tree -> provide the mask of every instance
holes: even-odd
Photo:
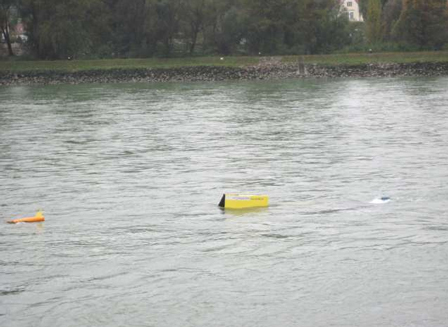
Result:
[[[185,54],[193,55],[201,45],[203,53],[218,53],[227,55],[244,52],[244,53],[281,54],[328,53],[345,46],[350,42],[349,23],[347,17],[340,15],[340,4],[337,0],[0,0],[2,4],[12,1],[18,1],[20,14],[26,26],[29,44],[38,58],[45,59],[59,59],[68,57],[109,56],[113,54],[126,57],[171,56],[175,50]],[[370,10],[372,39],[377,40],[381,34],[377,27],[381,12]],[[371,4],[381,5],[386,0],[370,0]]]
[[[299,11],[296,28],[298,41],[305,54],[328,53],[336,49],[341,48],[349,43],[350,39],[348,29],[349,23],[347,15],[340,15],[340,8],[336,2],[331,0],[305,0],[301,2],[302,6]]]
[[[382,33],[381,12],[382,14],[381,0],[368,0],[368,8],[366,22],[366,29],[367,37],[368,41],[372,44],[382,41]]]
[[[446,7],[446,0],[404,0],[402,12],[393,32],[394,36],[399,40],[403,40],[422,49],[440,49],[448,40],[448,17]]]
[[[382,16],[383,38],[387,40],[391,40],[392,36],[392,30],[399,18],[402,10],[402,0],[390,0],[383,6]]]
[[[106,9],[102,0],[22,0],[20,4],[21,13],[26,23],[31,45],[38,57],[42,59],[58,59],[88,54],[94,51],[98,42],[102,39],[100,35],[105,33],[106,27],[102,24],[104,15]]]
[[[237,51],[243,41],[242,47],[245,47],[247,27],[247,18],[242,11],[235,7],[231,7],[223,12],[218,17],[214,35],[214,41],[217,52],[224,55],[228,55]]]
[[[179,30],[180,24],[180,20],[182,0],[157,0],[155,4],[155,8],[156,20],[155,24],[156,30],[156,34],[158,38],[158,42],[161,46],[161,53],[167,57],[171,55],[173,48],[175,37]]]
[[[115,0],[108,3],[111,14],[112,35],[108,38],[112,41],[115,52],[122,56],[129,56],[127,55],[139,56],[142,45],[145,41],[146,33],[145,29],[147,17],[147,1],[143,0],[136,0],[132,1],[124,0]]]
[[[14,9],[16,8],[16,0],[0,0],[0,30],[7,44],[9,56],[14,56],[14,54],[11,43],[10,26],[11,21]]]
[[[363,15],[364,19],[367,19],[368,17],[368,6],[369,0],[359,0],[358,2],[361,14]],[[390,1],[394,1],[392,0],[380,0],[381,2],[381,6],[383,7]],[[403,0],[398,0],[401,1]]]
[[[207,0],[185,0],[182,5],[183,11],[182,19],[185,25],[184,32],[185,30],[185,36],[188,40],[187,45],[189,54],[192,55],[195,49],[199,33],[203,31],[210,5],[211,1]]]
[[[243,3],[243,9],[247,18],[247,39],[250,52],[256,53],[261,52],[267,54],[277,53],[281,48],[283,44],[287,24],[292,23],[289,18],[297,12],[297,7],[298,1],[294,0],[245,0]]]

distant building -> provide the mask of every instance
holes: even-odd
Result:
[[[25,28],[23,23],[19,20],[19,21],[14,27],[14,32],[18,35],[24,34],[25,32]]]
[[[363,18],[360,9],[359,2],[362,0],[339,0],[341,5],[341,8],[345,10],[347,12],[349,20],[351,21],[358,22],[363,21]]]
[[[19,19],[19,21],[16,25],[12,27],[11,31],[11,35],[14,37],[19,38],[23,41],[26,41],[28,38],[26,34],[25,26]]]

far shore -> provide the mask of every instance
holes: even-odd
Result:
[[[0,61],[0,85],[34,85],[61,84],[150,82],[230,81],[241,80],[272,80],[298,78],[347,78],[417,76],[448,76],[448,52],[421,52],[417,53],[357,54],[317,56],[257,57],[222,57],[167,59],[117,59],[95,60],[35,61]]]

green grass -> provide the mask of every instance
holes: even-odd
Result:
[[[25,71],[66,71],[71,72],[91,70],[126,69],[155,68],[172,68],[202,66],[220,66],[235,67],[256,64],[260,58],[254,57],[226,57],[222,60],[218,57],[195,57],[193,58],[159,59],[155,58],[143,59],[109,59],[87,60],[78,60],[38,61],[30,61],[12,60],[0,61],[0,71],[24,72]]]
[[[337,65],[356,65],[374,63],[405,63],[428,62],[448,62],[448,51],[439,51],[435,52],[425,52],[375,53],[359,53],[343,54],[323,55],[301,56],[290,56],[282,58],[284,62],[289,62],[300,61],[306,64]]]
[[[124,69],[155,68],[172,68],[202,66],[216,66],[235,67],[252,65],[256,64],[260,61],[261,57],[226,57],[222,60],[218,57],[202,57],[167,59],[159,59],[155,58],[145,59],[112,59],[90,60],[83,60],[35,61],[9,60],[0,60],[0,72],[52,71],[71,72],[91,70]],[[288,63],[301,61],[306,64],[316,64],[337,66],[338,65],[355,65],[373,63],[402,63],[425,62],[448,62],[448,51],[440,51],[436,52],[376,53],[369,54],[365,53],[322,55],[290,56],[282,56],[282,62]]]

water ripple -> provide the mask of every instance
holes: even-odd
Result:
[[[31,214],[43,207],[47,220],[42,224],[0,224],[0,325],[9,327],[36,326],[239,326],[391,326],[440,326],[446,324],[448,227],[446,220],[448,164],[448,114],[447,79],[390,79],[221,83],[154,84],[5,87],[0,89],[0,204],[2,221]],[[221,211],[216,205],[223,192],[262,193],[270,195],[270,208],[246,212]],[[388,204],[371,204],[372,198],[392,197]]]

